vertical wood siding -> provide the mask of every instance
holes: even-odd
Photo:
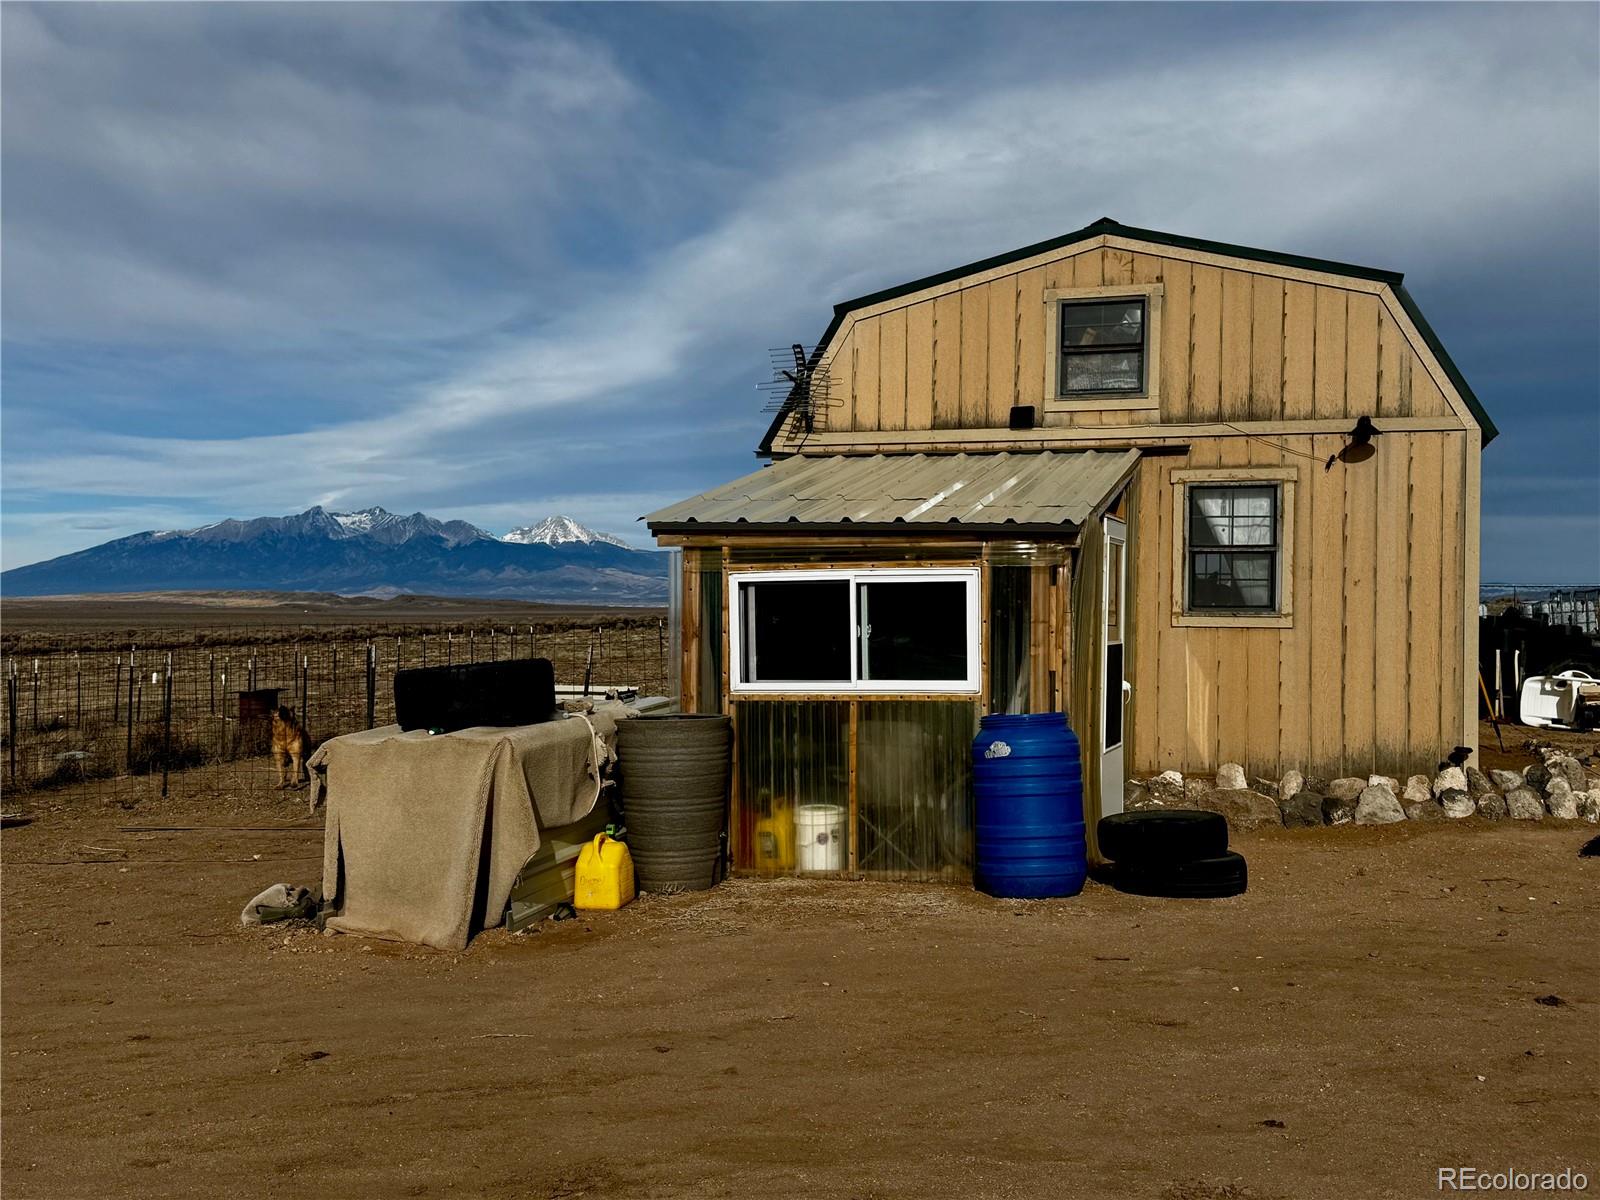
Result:
[[[1275,776],[1290,767],[1325,776],[1431,769],[1460,739],[1464,693],[1471,666],[1463,661],[1465,534],[1461,501],[1468,440],[1465,433],[1384,434],[1372,460],[1325,470],[1322,462],[1343,444],[1339,437],[1278,436],[1270,440],[1212,439],[1195,443],[1187,457],[1145,459],[1133,488],[1140,538],[1130,558],[1137,647],[1134,679],[1140,715],[1131,731],[1133,771],[1211,770],[1224,761],[1240,762],[1252,775]],[[1294,623],[1288,628],[1191,627],[1172,624],[1174,540],[1183,537],[1173,514],[1173,469],[1288,465],[1296,468],[1292,601]]]
[[[1065,254],[1051,262],[850,321],[830,354],[831,406],[826,428],[836,431],[1003,427],[1012,404],[1042,404],[1046,346],[1045,289],[1160,282],[1164,292],[1161,334],[1161,422],[1319,419],[1366,414],[1427,417],[1449,416],[1449,405],[1403,333],[1374,295],[1336,286],[1290,281],[1248,270],[1195,264],[1154,254],[1107,248]],[[1085,410],[1063,420],[1078,426],[1112,426],[1143,422],[1142,413]]]

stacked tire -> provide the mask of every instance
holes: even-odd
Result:
[[[1227,821],[1219,814],[1198,810],[1173,809],[1126,812],[1102,818],[1096,827],[1101,855],[1111,861],[1110,881],[1119,891],[1144,896],[1187,898],[1217,898],[1242,894],[1247,888],[1247,867],[1243,856],[1229,850]]]

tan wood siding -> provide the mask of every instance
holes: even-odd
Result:
[[[1384,434],[1373,460],[1325,469],[1324,460],[1344,443],[1338,436],[1212,439],[1193,445],[1189,456],[1146,458],[1133,485],[1140,543],[1130,556],[1136,637],[1136,679],[1141,715],[1131,731],[1130,769],[1141,774],[1163,770],[1212,771],[1224,760],[1242,763],[1250,775],[1274,777],[1291,767],[1322,776],[1430,769],[1462,737],[1464,688],[1476,680],[1465,654],[1467,434],[1448,431]],[[1181,539],[1172,501],[1173,471],[1241,466],[1296,468],[1291,626],[1285,628],[1177,626],[1172,619],[1174,540]]]
[[[997,276],[981,275],[969,286],[951,285],[849,316],[830,349],[833,406],[823,427],[835,432],[913,429],[1004,429],[1012,404],[1044,405],[1045,355],[1049,353],[1045,290],[1162,283],[1161,343],[1151,348],[1160,365],[1159,412],[1094,407],[1055,409],[1045,418],[1052,427],[1115,428],[1163,423],[1351,418],[1363,414],[1394,417],[1449,417],[1457,414],[1390,298],[1357,280],[1348,286],[1286,278],[1265,269],[1232,268],[1110,247],[1096,247]]]

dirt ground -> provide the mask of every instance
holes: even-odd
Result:
[[[1492,769],[1519,770],[1541,759],[1533,748],[1537,745],[1549,746],[1583,760],[1587,756],[1598,756],[1588,769],[1592,780],[1600,773],[1600,730],[1581,731],[1549,727],[1538,728],[1510,723],[1501,723],[1498,732],[1490,721],[1484,720],[1480,722],[1478,754],[1468,762],[1484,771]]]
[[[1594,826],[1460,823],[1279,832],[1235,839],[1251,864],[1250,892],[1222,902],[1127,898],[1094,883],[1076,900],[1000,902],[954,886],[735,880],[707,894],[645,898],[621,912],[546,925],[536,935],[483,934],[463,954],[236,924],[243,902],[271,881],[317,882],[318,829],[128,832],[125,824],[307,825],[299,800],[52,813],[3,834],[3,1191],[8,1200],[125,1197],[1148,1197],[1154,1200],[1436,1196],[1436,1167],[1582,1169],[1600,1187],[1600,860],[1577,857]]]

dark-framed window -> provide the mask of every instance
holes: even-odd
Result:
[[[1219,612],[1274,612],[1278,611],[1281,551],[1280,526],[1281,487],[1277,484],[1189,484],[1187,490],[1187,527],[1186,542],[1188,611],[1196,613]]]
[[[1146,387],[1147,305],[1144,297],[1060,302],[1058,393],[1064,397],[1113,394],[1142,394]]]

